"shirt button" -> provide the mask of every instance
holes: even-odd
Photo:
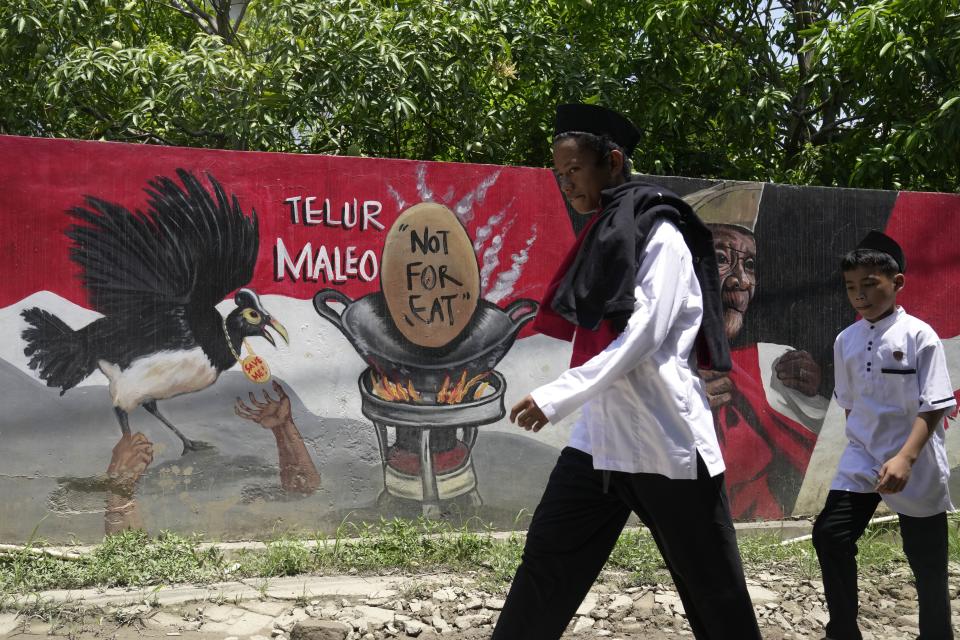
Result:
[[[872,350],[871,347],[868,346],[867,349],[867,351],[871,351]]]

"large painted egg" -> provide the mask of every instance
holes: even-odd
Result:
[[[470,320],[478,304],[480,279],[478,265],[471,241],[463,226],[451,210],[441,204],[425,202],[410,207],[399,216],[387,234],[381,260],[381,288],[390,314],[399,331],[413,343],[426,347],[442,347],[458,336]]]

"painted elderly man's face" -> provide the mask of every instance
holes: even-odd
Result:
[[[733,339],[740,331],[743,324],[743,317],[754,295],[757,282],[756,271],[756,244],[753,236],[748,230],[726,225],[710,225],[713,236],[721,283],[726,338]]]

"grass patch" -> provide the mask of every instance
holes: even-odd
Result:
[[[810,540],[783,545],[779,536],[772,534],[762,534],[744,537],[738,544],[746,573],[755,573],[765,571],[773,571],[779,573],[788,572],[796,574],[804,578],[819,578],[820,570],[814,549]]]
[[[329,572],[383,573],[387,571],[397,571],[411,573],[437,572],[470,573],[482,581],[495,584],[505,583],[511,579],[519,563],[523,545],[523,537],[515,534],[504,540],[496,540],[487,526],[477,530],[470,529],[470,523],[457,528],[445,523],[420,519],[416,521],[384,520],[377,524],[348,525],[341,527],[335,540],[319,544],[315,550],[316,565],[319,570]],[[343,542],[342,535],[351,539],[349,544]]]
[[[28,594],[49,589],[73,589],[92,586],[123,586],[140,587],[178,583],[204,584],[238,578],[261,578],[307,574],[425,573],[430,572],[469,574],[489,590],[507,587],[520,561],[524,539],[517,533],[497,540],[489,529],[475,522],[456,527],[444,522],[400,519],[366,523],[343,523],[334,538],[318,540],[314,544],[302,539],[283,537],[269,542],[263,550],[247,550],[227,559],[218,548],[201,548],[201,539],[166,532],[152,538],[142,531],[129,531],[109,537],[91,553],[75,561],[26,552],[0,555],[0,594]],[[782,545],[774,534],[741,538],[739,544],[747,575],[763,571],[788,572],[811,578],[819,578],[819,567],[810,541]],[[646,530],[629,530],[619,537],[606,568],[627,574],[632,584],[664,583],[671,580],[654,541]],[[858,560],[863,570],[883,571],[906,565],[896,521],[870,526],[860,542]],[[960,563],[960,517],[950,517],[950,559]]]
[[[607,562],[607,568],[627,572],[631,575],[628,581],[631,584],[648,584],[669,581],[669,573],[653,538],[646,529],[625,531],[618,540]]]
[[[0,592],[25,593],[48,589],[70,589],[88,586],[142,586],[183,582],[205,582],[222,576],[224,567],[223,556],[217,548],[200,551],[198,538],[189,538],[164,532],[152,539],[144,531],[127,531],[108,537],[90,554],[78,560],[66,560],[25,551],[10,555],[0,555]]]
[[[121,535],[109,536],[95,550],[88,565],[90,572],[90,579],[99,585],[112,586],[137,586],[177,582],[194,582],[221,575],[224,564],[223,557],[218,548],[199,551],[200,538],[185,538],[176,534],[162,533],[152,540],[144,531],[128,531]]]
[[[868,569],[886,570],[896,565],[905,564],[906,560],[902,550],[902,540],[897,522],[891,521],[876,524],[868,528],[858,543],[858,566]]]
[[[311,551],[302,541],[291,538],[282,538],[268,544],[265,552],[249,554],[246,562],[241,562],[239,568],[241,573],[254,575],[262,577],[287,576],[302,574],[315,569]]]

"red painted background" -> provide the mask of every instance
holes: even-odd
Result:
[[[525,248],[535,224],[537,239],[529,249],[527,261],[510,297],[538,297],[574,236],[552,174],[544,169],[308,155],[226,151],[0,136],[0,256],[0,307],[7,306],[39,290],[48,290],[83,306],[88,305],[74,266],[70,261],[65,230],[73,221],[66,213],[69,208],[83,204],[84,195],[91,195],[135,209],[144,209],[147,199],[144,189],[148,180],[159,175],[174,176],[177,168],[214,176],[229,194],[236,194],[245,214],[255,209],[260,221],[260,256],[252,285],[260,294],[281,294],[306,300],[327,282],[275,280],[273,249],[279,236],[292,253],[310,241],[315,253],[321,243],[328,248],[356,246],[359,253],[372,248],[378,257],[387,231],[401,211],[389,190],[392,186],[407,207],[421,201],[417,183],[418,167],[434,200],[451,208],[493,174],[500,172],[482,202],[473,204],[473,218],[465,224],[472,240],[491,215],[506,213],[494,232],[505,231],[495,275],[511,266],[511,255]],[[376,200],[384,206],[378,218],[385,230],[294,225],[286,197],[317,196],[316,208],[327,197],[338,218],[344,202]],[[354,298],[379,289],[379,279],[369,283],[357,279],[332,285]]]

